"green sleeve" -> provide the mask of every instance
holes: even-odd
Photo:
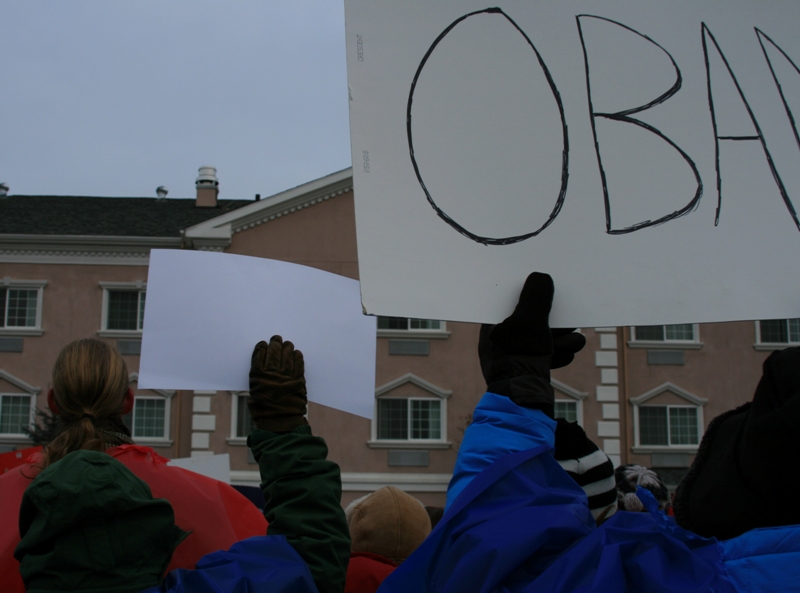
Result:
[[[328,449],[323,439],[312,435],[310,427],[302,426],[287,433],[279,434],[264,430],[255,430],[249,436],[248,443],[259,465],[262,481],[261,486],[266,502],[264,514],[269,524],[267,535],[284,535],[307,563],[320,593],[343,593],[350,552],[350,538],[344,512],[341,506],[341,478],[339,465],[326,459]]]

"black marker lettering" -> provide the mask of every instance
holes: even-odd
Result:
[[[715,157],[717,180],[718,203],[715,220],[715,226],[719,224],[722,199],[722,184],[720,162],[720,140],[743,141],[760,141],[769,167],[783,200],[800,231],[800,221],[786,190],[767,145],[760,126],[751,108],[728,61],[710,30],[703,22],[701,26],[702,44],[707,76],[707,88],[709,105],[715,141]],[[755,135],[741,136],[719,136],[713,98],[707,39],[711,40],[729,75],[749,116],[756,133]],[[797,131],[794,125],[794,120],[773,70],[772,72],[797,138]],[[771,70],[772,66],[763,44],[761,37],[762,33],[756,29],[761,46]],[[771,43],[783,53],[773,41],[764,35]],[[796,65],[789,60],[796,69]],[[785,57],[789,59],[784,52]]]
[[[568,133],[564,110],[560,95],[548,68],[539,52],[525,32],[500,8],[495,7],[469,13],[453,21],[435,40],[424,56],[415,74],[411,86],[407,106],[407,135],[411,161],[418,181],[428,201],[439,217],[461,234],[479,243],[486,245],[506,245],[516,243],[538,235],[553,222],[561,210],[567,190],[569,155]],[[503,16],[524,38],[535,54],[555,98],[561,118],[563,141],[561,180],[560,190],[551,214],[541,227],[534,231],[523,235],[499,238],[492,238],[480,236],[471,232],[456,222],[437,205],[423,181],[415,155],[412,131],[412,107],[415,89],[420,75],[427,61],[436,47],[453,28],[468,18],[479,14],[498,14]]]
[[[659,225],[689,213],[697,207],[703,191],[703,185],[697,166],[685,151],[655,127],[631,116],[637,113],[643,112],[668,100],[680,90],[682,83],[681,73],[676,62],[666,49],[649,37],[623,24],[604,17],[583,14],[576,16],[577,24],[584,57],[588,103],[595,149],[601,179],[605,208],[607,233],[614,235],[630,233],[651,226]],[[685,207],[655,220],[646,220],[621,229],[612,229],[611,212],[607,183],[597,136],[596,121],[598,117],[614,121],[634,124],[654,134],[666,142],[678,152],[690,167],[697,182],[697,188],[694,196]],[[644,105],[613,113],[601,113],[594,110],[592,102],[589,60],[580,19],[598,19],[618,26],[638,35],[663,51],[673,64],[676,75],[675,83],[663,94]]]

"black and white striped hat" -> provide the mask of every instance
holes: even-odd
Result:
[[[588,506],[596,520],[605,520],[617,511],[617,492],[613,464],[606,454],[591,441],[577,422],[570,422],[558,417],[555,435],[555,458],[562,467],[585,492],[588,498]]]

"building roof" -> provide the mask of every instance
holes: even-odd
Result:
[[[179,237],[183,229],[233,211],[253,202],[251,200],[220,200],[217,207],[211,208],[195,207],[195,199],[175,199],[67,196],[39,196],[11,195],[0,198],[0,234],[27,235],[59,235],[149,237]]]

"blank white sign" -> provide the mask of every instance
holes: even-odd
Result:
[[[358,281],[309,267],[275,260],[229,254],[178,250],[152,250],[150,258],[145,315],[138,385],[144,389],[167,389],[248,391],[251,355],[256,344],[277,334],[290,341],[303,352],[309,400],[368,418],[374,415],[376,319],[362,314]]]

